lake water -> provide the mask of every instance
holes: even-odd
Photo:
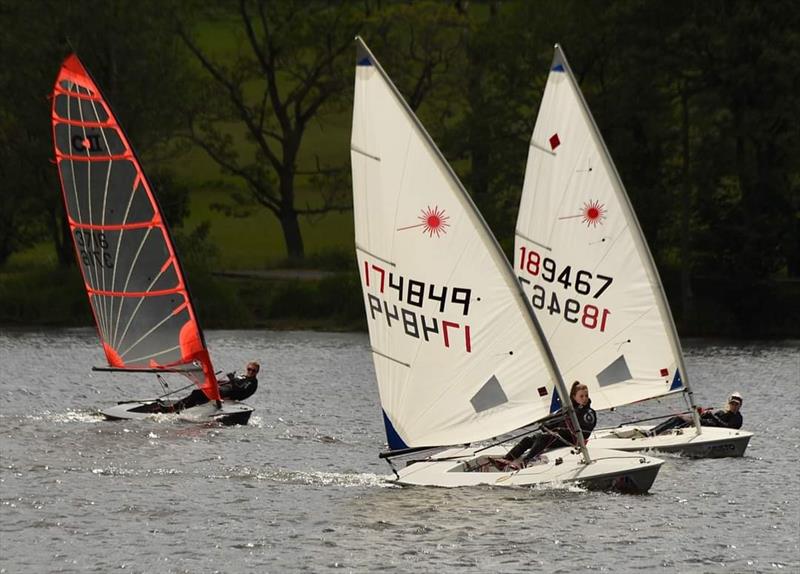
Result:
[[[736,389],[744,395],[745,429],[756,432],[743,459],[696,460],[664,455],[666,461],[649,495],[636,496],[584,491],[578,488],[400,488],[386,482],[391,470],[377,455],[385,442],[367,335],[338,333],[213,331],[206,336],[218,370],[241,370],[249,359],[263,362],[259,392],[248,401],[257,409],[248,427],[214,428],[160,421],[106,422],[95,411],[120,399],[153,395],[158,390],[153,377],[91,372],[103,359],[93,330],[23,331],[0,331],[0,573],[87,572],[423,572],[800,572],[800,419],[796,402],[800,385],[800,343],[724,344],[686,341],[687,366],[700,404],[713,407]],[[682,403],[665,402],[625,409],[628,418],[682,409]],[[601,413],[600,424],[622,420],[619,413]]]

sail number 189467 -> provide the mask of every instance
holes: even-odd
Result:
[[[542,257],[537,251],[520,247],[519,269],[541,281],[553,284],[553,289],[549,294],[543,286],[535,283],[523,276],[518,277],[523,286],[527,285],[526,289],[531,291],[531,304],[535,309],[546,310],[551,314],[560,314],[568,322],[593,330],[605,331],[611,311],[593,304],[583,304],[575,298],[559,299],[556,288],[559,283],[565,290],[573,289],[580,296],[591,295],[593,299],[598,299],[613,282],[613,278],[578,268],[573,275],[572,265],[563,266],[560,270],[555,260],[549,257]]]

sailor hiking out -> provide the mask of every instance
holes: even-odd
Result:
[[[570,420],[565,413],[546,423],[542,427],[541,432],[525,437],[509,451],[505,457],[496,461],[502,468],[523,468],[541,454],[550,449],[568,445],[574,445],[578,442]],[[575,380],[570,391],[570,398],[585,441],[589,438],[596,424],[596,412],[592,409],[587,386]]]

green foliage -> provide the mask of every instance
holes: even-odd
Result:
[[[222,279],[215,278],[216,282],[227,295],[224,301],[202,301],[198,306],[203,325],[209,327],[264,328],[312,328],[332,330],[349,330],[366,328],[358,274],[342,272],[319,280],[307,280],[291,279],[283,280],[250,278]],[[228,317],[224,314],[230,305],[233,310]]]
[[[339,185],[321,186],[316,206],[297,203],[295,188],[298,171],[298,158],[307,128],[328,107],[336,107],[344,98],[348,78],[340,73],[345,64],[361,12],[351,4],[308,0],[287,0],[282,2],[242,1],[236,7],[213,3],[203,14],[209,18],[222,15],[227,29],[242,40],[223,59],[204,43],[203,27],[191,25],[197,15],[191,14],[188,22],[179,16],[178,34],[201,70],[195,81],[196,91],[204,96],[183,111],[190,141],[204,150],[224,175],[230,176],[241,190],[229,195],[233,205],[215,202],[214,206],[231,214],[247,215],[248,210],[236,209],[249,199],[272,213],[280,223],[288,257],[301,259],[305,256],[305,248],[297,216],[320,214],[335,209],[346,209],[349,203]],[[344,171],[344,165],[323,167],[318,165],[311,176]]]
[[[530,136],[555,41],[562,44],[612,155],[664,276],[690,275],[694,304],[678,279],[667,288],[688,332],[774,333],[771,324],[785,325],[793,283],[800,273],[800,99],[796,97],[800,56],[800,12],[792,1],[614,2],[610,0],[332,3],[323,1],[269,3],[266,21],[257,17],[259,3],[122,1],[93,5],[34,0],[3,4],[4,34],[0,36],[0,52],[11,54],[0,74],[0,141],[5,153],[0,172],[0,254],[3,321],[49,320],[36,306],[47,301],[48,284],[71,281],[48,266],[74,258],[60,231],[63,208],[54,167],[47,98],[58,64],[69,51],[76,48],[112,103],[141,159],[174,231],[193,291],[204,292],[198,305],[213,324],[261,325],[269,317],[311,322],[327,317],[362,318],[360,298],[329,285],[278,282],[266,289],[263,281],[222,279],[208,274],[217,269],[254,269],[287,264],[345,271],[352,268],[353,230],[351,213],[323,209],[341,200],[343,210],[349,200],[348,149],[353,61],[351,38],[356,31],[363,35],[460,176],[506,251],[510,248]],[[283,222],[252,191],[275,194],[290,178],[293,210],[309,212],[296,222],[308,260],[285,262]],[[245,23],[250,21],[257,46],[266,49],[266,22],[280,59],[274,85],[281,97],[272,101]],[[179,20],[231,84],[215,81],[176,32]],[[333,46],[345,47],[319,71],[325,82],[305,85],[319,55]],[[281,127],[281,112],[309,113],[297,131]],[[334,89],[318,108],[298,106],[303,84],[312,98]],[[48,316],[57,323],[71,314],[68,296]],[[73,316],[83,322],[89,309],[82,294]],[[206,148],[180,137],[194,120],[195,136]],[[268,143],[258,144],[259,131],[241,120],[251,117]],[[218,152],[222,164],[209,161],[208,151]],[[357,302],[353,309],[337,307],[344,300]],[[30,270],[42,261],[49,269]]]
[[[27,269],[0,273],[0,324],[11,325],[41,325],[54,326],[77,325],[94,325],[87,296],[84,290],[80,273],[76,268],[53,268],[42,266]]]
[[[251,328],[255,326],[252,314],[246,302],[239,297],[236,289],[232,289],[225,281],[214,276],[208,271],[187,268],[186,272],[192,298],[202,328]]]
[[[218,257],[219,251],[216,245],[209,241],[209,234],[211,227],[210,222],[204,221],[188,234],[181,231],[172,232],[175,247],[186,273],[207,273],[214,269],[218,266]]]
[[[289,281],[273,282],[265,286],[263,295],[265,304],[263,318],[268,318],[269,324],[301,321],[312,326],[340,329],[350,329],[364,326],[364,312],[360,286],[357,273],[340,274],[317,281]]]

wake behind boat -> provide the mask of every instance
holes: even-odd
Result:
[[[159,378],[170,373],[180,374],[202,391],[207,404],[177,413],[170,412],[169,405],[155,399],[123,403],[102,411],[110,419],[134,419],[150,416],[163,407],[162,413],[198,422],[220,422],[226,424],[245,424],[253,409],[245,404],[222,400],[217,380],[175,248],[155,195],[122,129],[100,91],[75,54],[64,61],[57,78],[52,99],[52,123],[55,152],[69,227],[98,333],[109,367],[102,370],[156,373]]]
[[[656,449],[699,456],[742,456],[753,433],[735,429],[701,427],[673,318],[653,259],[619,175],[560,46],[555,45],[555,52],[531,141],[515,236],[515,271],[535,311],[565,380],[579,380],[589,386],[595,410],[607,409],[672,394],[682,393],[688,404],[693,426],[650,437],[645,433],[652,427],[596,430],[591,440],[592,446],[626,450]]]
[[[382,456],[392,464],[413,449],[417,452],[397,474],[398,483],[437,486],[465,486],[478,484],[527,485],[577,482],[646,493],[663,462],[652,457],[600,451],[585,446],[578,432],[579,448],[558,449],[523,471],[500,471],[490,465],[493,454],[505,455],[506,447],[483,448],[471,446],[526,427],[562,410],[560,397],[568,395],[532,311],[500,247],[449,165],[365,44],[358,38],[351,153],[356,249],[384,423],[390,451]],[[579,428],[570,400],[564,409],[574,428]],[[419,449],[433,446],[443,453],[427,454]]]

